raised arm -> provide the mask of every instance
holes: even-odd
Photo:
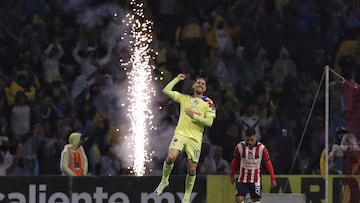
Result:
[[[80,48],[80,43],[77,43],[76,47],[73,49],[72,55],[74,59],[77,63],[81,63],[83,62],[83,58],[82,57],[81,58],[79,54]]]
[[[180,81],[185,79],[185,74],[180,73],[180,74],[176,75],[178,76],[176,77],[165,86],[163,90],[163,93],[169,97],[174,100],[176,100],[176,98],[179,93],[176,91],[174,91],[172,90],[176,84]]]

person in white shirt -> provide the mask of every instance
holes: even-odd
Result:
[[[214,145],[212,146],[211,146],[210,150],[207,156],[205,157],[202,169],[205,169],[201,172],[208,174],[228,174],[230,171],[230,165],[226,160],[222,158],[223,152],[223,148],[220,146]]]
[[[82,75],[87,78],[94,74],[98,69],[102,67],[110,61],[111,57],[111,46],[107,46],[107,53],[104,57],[100,58],[96,58],[96,51],[97,51],[96,47],[92,47],[90,46],[85,48],[85,56],[83,57],[79,55],[80,50],[82,46],[81,40],[74,49],[72,53],[73,56],[75,60],[80,66],[81,71],[81,75]]]
[[[20,92],[20,91],[16,93],[15,100],[15,104],[12,108],[11,110],[10,117],[11,129],[14,134],[15,139],[20,142],[24,143],[28,137],[30,132],[30,126],[31,110],[30,106],[26,104],[27,99],[26,99],[24,92]]]
[[[60,75],[60,73],[59,66],[60,68],[59,61],[64,53],[64,51],[61,45],[58,41],[59,40],[55,39],[54,42],[49,45],[43,53],[41,59],[42,64],[44,81],[50,84],[52,83],[52,78],[53,80],[54,75]]]
[[[246,109],[244,114],[238,117],[237,116],[237,120],[240,124],[241,126],[241,137],[244,141],[246,138],[246,133],[245,133],[247,129],[252,128],[255,130],[256,134],[256,138],[260,141],[262,136],[261,133],[262,128],[266,128],[269,127],[272,122],[274,118],[272,114],[271,115],[267,118],[261,118],[258,112],[258,106],[254,103],[249,103]],[[272,113],[275,111],[276,107],[275,105],[271,104],[271,111]]]

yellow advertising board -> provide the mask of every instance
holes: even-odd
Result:
[[[277,175],[276,177],[278,184],[276,188],[271,188],[270,179],[269,175],[264,175],[262,182],[262,193],[302,193],[306,195],[306,203],[322,203],[325,199],[325,180],[323,176],[317,175]],[[356,203],[360,202],[360,175],[355,176],[329,176],[329,186],[328,197],[329,203]],[[207,183],[207,203],[231,203],[235,202],[235,187],[231,184],[229,175],[209,175]]]

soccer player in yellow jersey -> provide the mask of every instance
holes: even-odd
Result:
[[[188,160],[187,167],[187,174],[185,182],[185,191],[182,203],[190,203],[190,198],[196,178],[196,170],[200,155],[201,150],[204,127],[211,127],[216,114],[215,106],[211,99],[204,95],[207,87],[205,79],[200,77],[196,78],[192,86],[195,94],[192,96],[180,93],[171,89],[179,82],[185,80],[186,76],[182,72],[170,82],[166,86],[163,90],[164,94],[171,98],[174,101],[180,104],[180,116],[172,140],[171,140],[168,153],[163,165],[163,169],[162,178],[160,183],[154,192],[157,195],[161,195],[163,191],[169,184],[169,177],[175,161],[180,152],[185,148]]]

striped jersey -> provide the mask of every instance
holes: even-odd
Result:
[[[266,161],[271,159],[270,158],[267,148],[262,143],[258,142],[255,146],[251,147],[248,146],[245,141],[241,141],[243,142],[238,143],[236,147],[235,146],[234,155],[233,153],[234,159],[232,160],[237,160],[237,163],[239,167],[238,182],[247,183],[260,183],[261,179],[261,171],[260,171],[262,160]]]

